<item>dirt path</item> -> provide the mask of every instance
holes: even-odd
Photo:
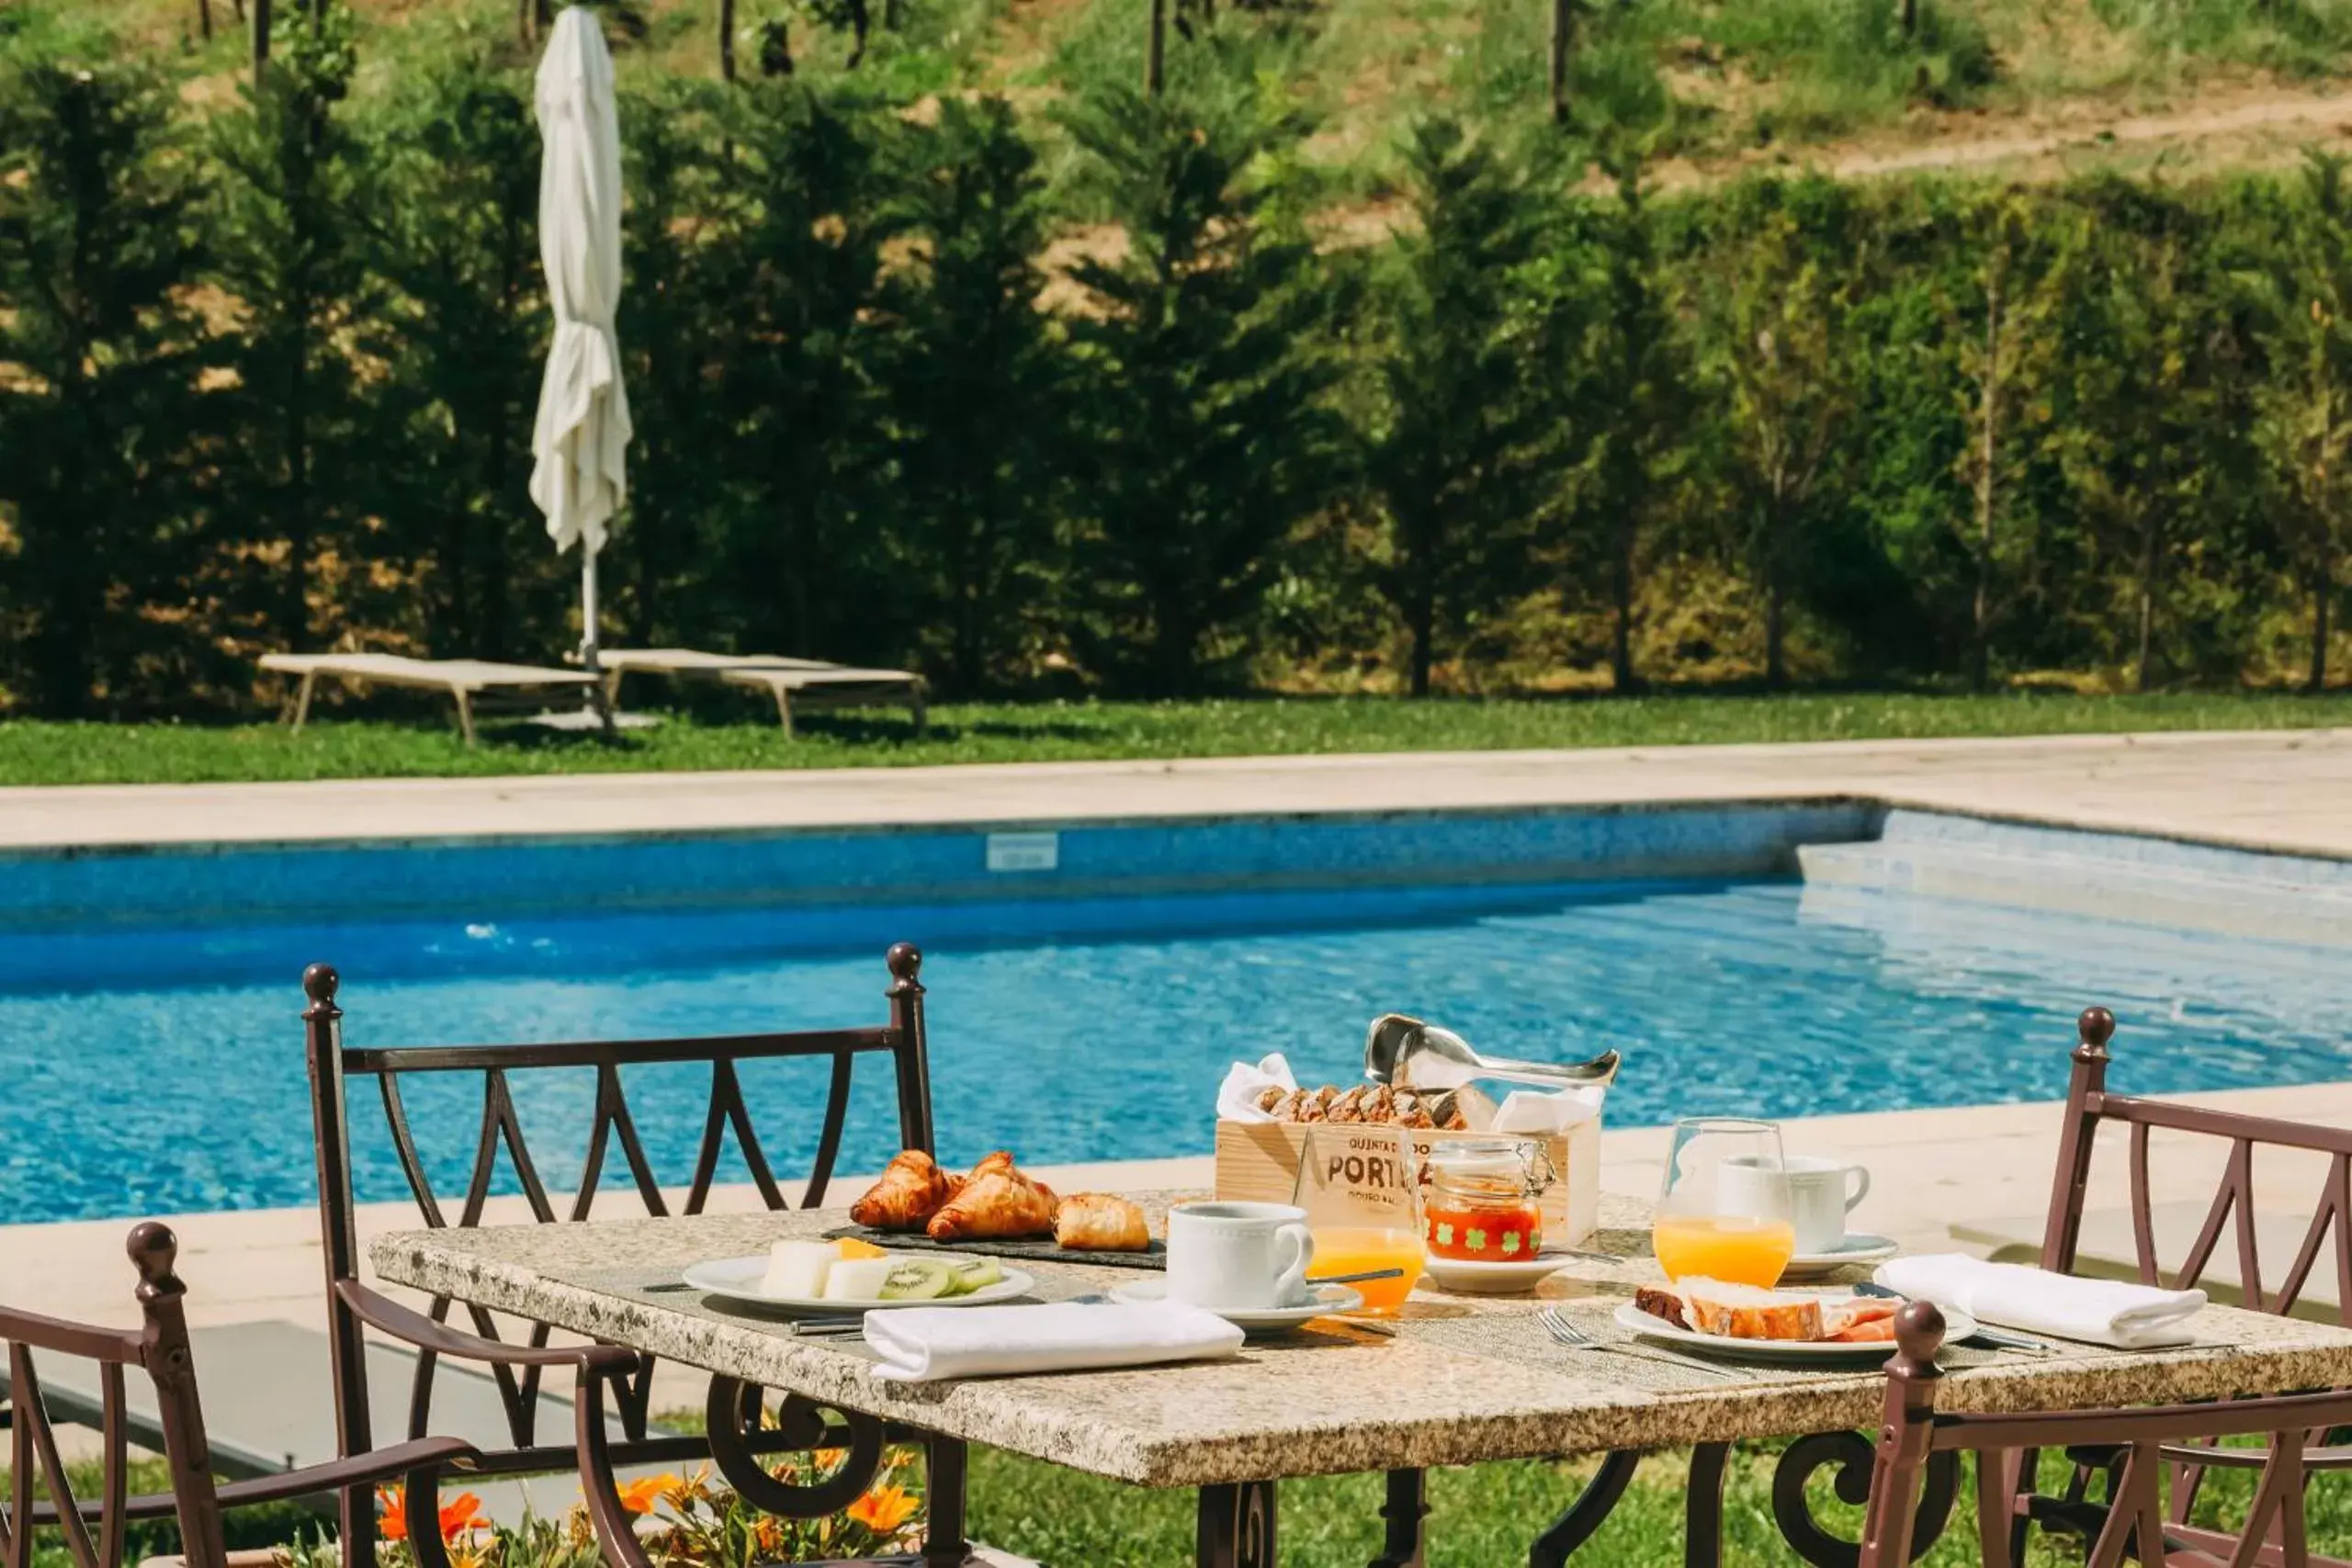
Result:
[[[1897,134],[1792,149],[1760,150],[1734,157],[1672,161],[1659,167],[1659,185],[1668,188],[1689,188],[1769,168],[1812,169],[1843,178],[1864,178],[1928,171],[2005,173],[2022,178],[2052,179],[2081,172],[2086,163],[2163,163],[2187,167],[2252,166],[2289,160],[2312,141],[2352,137],[2352,92],[2282,88],[2271,84],[2206,92],[2186,108],[2134,115],[2098,102],[2068,102],[2012,118],[2005,134],[1983,135],[1983,128],[2000,119],[1986,114],[1923,115]]]

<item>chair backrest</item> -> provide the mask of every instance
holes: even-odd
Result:
[[[2075,1270],[2098,1133],[2105,1122],[2119,1123],[2128,1134],[2128,1194],[2137,1274],[2143,1282],[2186,1288],[2200,1283],[2227,1231],[2232,1234],[2243,1305],[2253,1310],[2285,1315],[2300,1303],[2322,1252],[2332,1241],[2338,1320],[2352,1326],[2352,1131],[2111,1094],[2105,1086],[2116,1021],[2108,1009],[2094,1006],[2081,1013],[2060,1149],[2040,1262],[2058,1273]],[[2151,1136],[2159,1130],[2214,1142],[2223,1170],[2201,1223],[2177,1263],[2168,1268],[2160,1257],[2151,1170]],[[2266,1284],[2257,1239],[2255,1179],[2256,1150],[2297,1151],[2324,1168],[2300,1244],[2274,1287]]]
[[[730,1131],[750,1180],[769,1209],[788,1207],[746,1103],[739,1067],[748,1062],[819,1058],[830,1062],[830,1082],[802,1204],[820,1204],[835,1169],[849,1110],[854,1066],[861,1056],[888,1057],[893,1068],[901,1146],[933,1151],[933,1138],[920,951],[903,942],[888,949],[888,1022],[875,1027],[677,1039],[532,1044],[355,1048],[343,1043],[336,970],[320,963],[304,971],[306,1030],[341,1450],[347,1457],[369,1448],[364,1348],[358,1321],[335,1300],[334,1285],[359,1277],[347,1091],[353,1080],[373,1080],[400,1168],[427,1228],[481,1224],[503,1146],[530,1213],[540,1224],[589,1219],[615,1143],[645,1213],[659,1216],[673,1212],[644,1146],[621,1077],[625,1066],[707,1064],[709,1075],[699,1144],[680,1213],[702,1213],[717,1181],[723,1142]],[[516,1075],[563,1069],[594,1071],[594,1096],[580,1182],[560,1215],[533,1159],[512,1087]],[[474,1155],[465,1190],[455,1201],[435,1190],[412,1126],[403,1081],[452,1075],[479,1080],[480,1111]],[[516,1448],[532,1447],[540,1385],[537,1367],[518,1373],[503,1365],[492,1369]],[[646,1367],[616,1400],[627,1438],[643,1438],[653,1369]],[[430,1355],[419,1358],[410,1404],[409,1438],[425,1436],[435,1363]],[[477,1333],[499,1337],[492,1314],[469,1306]],[[445,1297],[431,1303],[435,1320],[445,1320],[451,1304]],[[545,1345],[548,1325],[532,1325],[528,1342]]]
[[[37,1524],[60,1529],[76,1568],[119,1568],[123,1560],[129,1517],[126,1369],[137,1368],[154,1382],[164,1449],[187,1568],[226,1568],[226,1548],[183,1306],[185,1288],[175,1273],[177,1241],[167,1226],[148,1221],[130,1231],[127,1249],[140,1277],[141,1327],[126,1330],[98,1328],[0,1307],[0,1342],[7,1352],[11,1432],[8,1487],[0,1499],[0,1568],[30,1568]],[[74,1495],[43,1400],[39,1357],[65,1357],[96,1363],[102,1393],[101,1496],[81,1500]]]
[[[1984,1568],[2016,1568],[2012,1478],[2004,1461],[2017,1453],[2091,1449],[2113,1450],[2119,1461],[2114,1486],[2088,1552],[2089,1568],[2116,1568],[2128,1554],[2143,1562],[2165,1561],[2165,1535],[2178,1529],[2166,1516],[2160,1479],[2167,1464],[2166,1446],[2249,1436],[2268,1438],[2267,1450],[2240,1450],[2261,1475],[2229,1562],[2275,1568],[2302,1568],[2309,1559],[2304,1511],[2307,1439],[2312,1432],[2352,1424],[2352,1393],[2333,1392],[2152,1407],[1989,1415],[1941,1415],[1934,1409],[1941,1373],[1934,1362],[1946,1332],[1944,1319],[1931,1303],[1907,1304],[1896,1317],[1896,1353],[1889,1361],[1884,1419],[1876,1450],[1859,1568],[1908,1568],[1920,1483],[1930,1461],[1939,1453],[1978,1453],[1980,1542]],[[2215,1532],[2198,1532],[2198,1546],[2211,1548]]]

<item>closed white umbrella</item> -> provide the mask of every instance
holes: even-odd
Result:
[[[560,552],[578,542],[582,548],[583,660],[590,671],[597,669],[596,558],[610,522],[626,500],[626,448],[633,432],[621,378],[615,320],[622,283],[620,153],[611,59],[593,13],[575,6],[560,16],[537,75],[536,110],[543,139],[539,221],[541,246],[554,322],[533,438],[535,466],[528,489]]]

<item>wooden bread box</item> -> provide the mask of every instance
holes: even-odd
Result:
[[[1392,1130],[1374,1125],[1340,1123],[1249,1123],[1219,1120],[1216,1138],[1216,1197],[1220,1200],[1289,1202],[1294,1194],[1301,1156],[1309,1130],[1374,1133]],[[1543,1143],[1560,1179],[1544,1196],[1542,1205],[1546,1246],[1572,1247],[1581,1245],[1598,1226],[1600,1117],[1595,1116],[1570,1126],[1563,1134],[1536,1140]],[[1417,1158],[1437,1144],[1518,1134],[1407,1129]]]

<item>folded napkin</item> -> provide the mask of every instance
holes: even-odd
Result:
[[[865,1340],[881,1358],[874,1375],[883,1381],[915,1382],[993,1375],[1083,1371],[1227,1357],[1241,1349],[1243,1331],[1212,1313],[1182,1303],[1114,1304],[1063,1303],[1047,1304],[908,1309],[869,1312],[865,1320]]]
[[[1876,1282],[1908,1297],[1928,1299],[1940,1306],[1956,1307],[1984,1322],[2130,1349],[2152,1348],[2192,1343],[2185,1320],[2208,1304],[2202,1290],[2169,1291],[2139,1284],[2057,1274],[2025,1265],[1991,1263],[1958,1253],[1899,1258],[1878,1267]]]
[[[1236,1060],[1220,1088],[1216,1107],[1218,1120],[1248,1123],[1269,1123],[1273,1120],[1255,1103],[1263,1091],[1272,1087],[1288,1093],[1298,1087],[1285,1056],[1281,1052],[1269,1055],[1254,1065]]]

